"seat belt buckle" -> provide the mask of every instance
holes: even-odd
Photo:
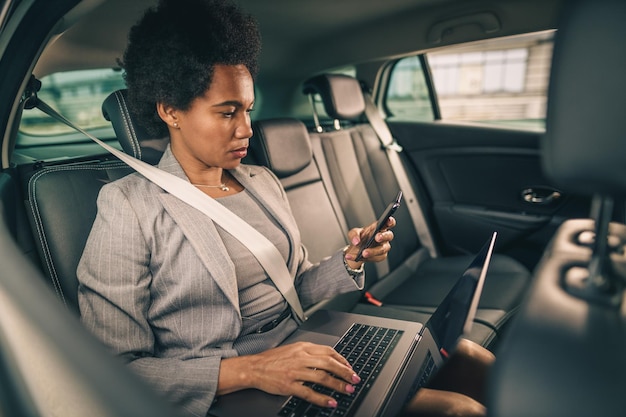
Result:
[[[367,301],[368,302],[378,307],[382,306],[383,305],[382,301],[379,300],[374,297],[370,292],[366,291],[364,294],[364,296]]]

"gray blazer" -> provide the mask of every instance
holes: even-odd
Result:
[[[221,359],[237,355],[232,342],[239,336],[242,326],[235,269],[212,221],[195,209],[159,188],[138,173],[103,186],[98,198],[98,212],[77,271],[79,280],[79,302],[82,319],[87,328],[118,354],[128,360],[132,369],[144,377],[156,388],[193,415],[201,416],[206,414],[215,396]],[[315,265],[309,263],[285,193],[277,178],[267,168],[243,165],[229,172],[263,204],[287,232],[292,249],[288,264],[303,307],[340,293],[356,290],[363,285],[362,278],[356,282],[345,272],[341,251]],[[184,171],[168,148],[158,167],[187,180]]]

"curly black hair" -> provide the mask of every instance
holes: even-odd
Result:
[[[181,110],[187,110],[193,101],[205,93],[211,83],[215,65],[245,65],[254,78],[258,71],[258,58],[261,47],[260,33],[255,19],[227,0],[161,0],[156,8],[148,9],[139,22],[131,28],[127,47],[121,64],[124,68],[130,110],[139,125],[156,137],[165,137],[168,133],[166,124],[160,119],[156,110],[156,103],[164,103]]]

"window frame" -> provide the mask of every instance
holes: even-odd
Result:
[[[518,47],[507,48],[506,44],[511,41],[515,42],[517,37],[522,43],[525,38],[536,43],[529,44],[529,48],[547,42],[553,43],[556,30],[541,31],[511,36],[489,39],[462,44],[448,46],[401,56],[386,62],[382,68],[378,78],[376,93],[376,102],[388,118],[394,120],[394,112],[389,105],[389,92],[393,72],[397,65],[404,59],[414,57],[418,59],[421,67],[424,82],[428,90],[429,102],[433,115],[433,122],[462,123],[473,123],[483,126],[495,126],[520,130],[545,131],[545,112],[547,105],[547,96],[549,77],[545,83],[545,88],[540,92],[543,99],[543,117],[536,119],[532,118],[508,119],[504,118],[484,119],[477,120],[459,119],[452,117],[445,118],[442,110],[441,99],[436,87],[432,67],[428,55],[437,54],[445,54],[448,50],[450,53],[463,54],[465,49],[479,51],[483,53],[500,50],[508,51],[520,48]],[[473,97],[499,96],[504,97],[508,94],[512,96],[528,94],[532,94],[532,90],[527,87],[528,69],[530,57],[530,53],[525,57],[524,88],[519,92],[509,92],[504,89],[493,92],[486,92],[484,84],[481,85],[481,92]],[[484,71],[486,58],[483,54],[481,64]],[[522,126],[525,122],[529,122],[529,127]],[[501,42],[501,48],[493,48]],[[424,120],[413,120],[417,123],[422,123]],[[551,59],[547,58],[548,65],[551,65]],[[537,120],[537,126],[532,122]],[[460,93],[456,97],[463,97]],[[471,102],[473,98],[466,98]],[[549,66],[546,72],[550,73]],[[399,120],[411,122],[411,120]]]
[[[87,130],[101,133],[112,132],[112,129],[102,114],[101,108],[103,100],[111,93],[121,88],[126,88],[122,68],[94,68],[85,70],[63,71],[47,75],[42,78],[43,88],[39,92],[39,98],[67,118]],[[28,113],[40,111],[34,109],[24,111],[21,117],[18,132],[16,147],[73,143],[79,141],[74,130],[51,118],[43,113]],[[89,125],[78,117],[85,109],[85,104],[89,105],[87,117],[91,120],[98,120],[99,124]],[[36,127],[31,129],[29,125],[29,118],[35,121],[32,125],[37,126],[37,120],[45,120],[45,126],[50,125],[49,131],[44,127],[39,131]],[[55,95],[55,90],[58,98],[47,99],[46,95]],[[88,94],[76,94],[84,89]],[[48,84],[44,83],[47,79],[51,80]]]

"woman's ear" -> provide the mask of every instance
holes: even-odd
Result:
[[[159,116],[170,128],[177,129],[179,128],[178,119],[178,113],[176,109],[172,106],[159,102],[157,105],[157,112]]]

